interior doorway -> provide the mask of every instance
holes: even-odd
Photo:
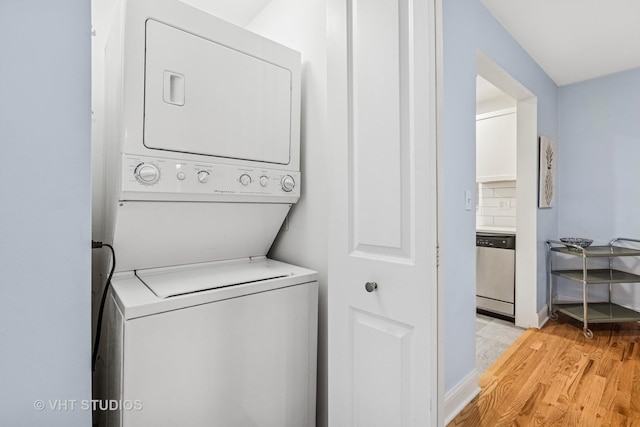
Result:
[[[515,189],[515,231],[516,241],[515,268],[515,325],[524,328],[540,326],[540,316],[536,309],[537,295],[537,214],[537,170],[538,166],[537,131],[537,97],[519,82],[482,52],[478,51],[476,55],[476,74],[507,95],[515,101],[516,123],[516,155],[517,185]]]
[[[515,326],[515,246],[517,203],[516,196],[517,182],[517,101],[481,76],[476,74],[476,267],[476,338],[476,372],[482,376],[525,330]]]

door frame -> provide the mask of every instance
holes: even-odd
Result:
[[[436,317],[432,323],[432,333],[436,337],[436,347],[432,355],[432,371],[437,379],[433,395],[435,399],[435,416],[436,426],[445,426],[445,348],[444,315],[445,308],[443,271],[440,267],[440,240],[443,233],[443,224],[440,218],[444,217],[444,206],[442,186],[444,181],[443,165],[444,121],[443,117],[444,107],[444,43],[443,39],[444,31],[443,0],[434,0],[435,46],[435,82],[436,98],[435,102],[436,114],[435,120],[436,130],[435,142],[436,156],[436,226],[437,233],[436,238],[437,249],[436,278],[436,298],[431,303],[430,308]]]
[[[516,200],[517,207],[516,216],[516,241],[517,247],[516,258],[515,299],[515,325],[526,328],[532,327],[539,328],[546,319],[546,305],[539,314],[537,308],[537,285],[538,269],[537,236],[538,162],[537,125],[537,97],[479,49],[476,53],[476,73],[515,100],[516,100],[517,122],[517,173]]]

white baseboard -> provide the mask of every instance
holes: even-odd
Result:
[[[548,315],[548,304],[545,304],[542,309],[538,312],[538,328],[542,328],[547,321],[549,320]]]
[[[478,375],[475,369],[470,373],[453,388],[449,392],[445,393],[444,405],[445,425],[451,422],[480,391],[478,384]]]

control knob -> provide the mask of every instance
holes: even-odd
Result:
[[[240,176],[239,180],[242,185],[245,186],[249,185],[252,181],[251,178],[248,174],[244,174]]]
[[[134,171],[134,175],[137,181],[145,185],[152,185],[158,182],[160,178],[160,171],[156,165],[149,163],[141,163],[137,165]]]
[[[281,186],[284,192],[291,192],[295,187],[295,181],[293,177],[289,175],[285,175],[281,180]]]
[[[200,183],[205,183],[208,181],[209,177],[209,172],[205,171],[199,171],[197,175],[197,178]]]

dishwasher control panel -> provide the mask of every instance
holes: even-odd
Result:
[[[515,249],[515,235],[498,235],[480,234],[476,234],[476,246],[481,247],[486,247],[506,249]]]

